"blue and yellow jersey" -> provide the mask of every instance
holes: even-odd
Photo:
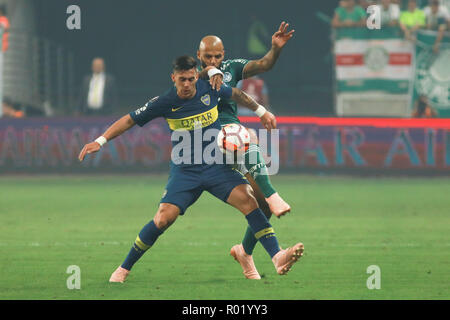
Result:
[[[196,84],[196,93],[194,97],[190,99],[181,99],[177,94],[175,86],[167,91],[164,95],[156,97],[147,102],[144,106],[130,113],[131,117],[137,125],[142,126],[155,118],[162,117],[167,121],[171,132],[180,130],[189,132],[191,137],[191,155],[194,155],[194,129],[202,129],[202,135],[206,129],[213,128],[220,130],[221,127],[219,119],[218,102],[222,99],[230,99],[232,95],[232,88],[224,83],[219,91],[212,89],[209,82],[199,79]],[[202,150],[212,142],[206,141],[202,143]],[[175,147],[179,142],[173,141],[171,146]]]

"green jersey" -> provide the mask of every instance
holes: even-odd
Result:
[[[243,70],[245,66],[249,61],[245,59],[234,59],[230,60],[222,61],[219,69],[224,73],[223,82],[231,87],[235,87],[239,81],[243,79]],[[230,123],[240,123],[237,114],[237,103],[230,99],[221,98],[218,104],[219,116],[219,120],[222,125]]]

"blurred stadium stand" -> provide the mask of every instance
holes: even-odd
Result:
[[[27,115],[44,115],[48,116],[65,114],[74,102],[76,84],[74,76],[74,54],[68,50],[52,41],[17,29],[12,28],[9,33],[10,48],[5,54],[4,65],[4,94],[16,103],[24,107]]]
[[[208,11],[222,13],[218,15],[201,14],[199,19],[189,18],[199,16],[198,6],[170,1],[156,4],[141,0],[126,2],[120,0],[102,1],[81,0],[77,2],[81,9],[81,30],[70,30],[66,29],[67,7],[73,3],[67,0],[38,0],[6,1],[11,16],[12,28],[10,34],[11,49],[5,60],[5,95],[39,114],[54,115],[72,115],[77,108],[74,104],[78,95],[83,76],[89,72],[91,59],[96,56],[104,57],[109,71],[116,75],[119,90],[120,106],[116,114],[121,114],[144,103],[149,98],[164,92],[171,84],[168,75],[172,58],[184,54],[195,55],[199,41],[205,34],[218,34],[225,43],[226,58],[252,57],[247,51],[248,31],[251,25],[251,15],[258,18],[271,35],[282,21],[287,20],[296,31],[294,37],[283,51],[275,67],[262,76],[270,91],[271,108],[279,115],[306,115],[333,116],[337,115],[408,116],[412,106],[405,107],[404,99],[394,95],[387,96],[382,105],[397,103],[400,111],[382,110],[378,112],[344,113],[339,105],[343,98],[336,95],[335,62],[334,50],[336,34],[329,25],[339,1],[286,2],[276,6],[266,3],[229,1],[227,6],[208,4]],[[377,104],[378,95],[369,94],[365,96],[366,106]],[[349,104],[349,110],[357,110],[362,103],[352,100]],[[266,39],[268,47],[271,39]],[[180,31],[180,25],[186,26]]]

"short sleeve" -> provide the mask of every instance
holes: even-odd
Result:
[[[236,82],[243,79],[243,70],[246,65],[249,61],[250,60],[244,59],[234,59],[230,61],[230,68],[233,69],[235,77]]]
[[[366,16],[366,13],[362,7],[358,6],[357,9],[359,21],[360,20],[364,18],[365,20]]]
[[[223,83],[218,93],[219,98],[230,99],[232,95],[232,88],[229,86]]]
[[[421,9],[419,12],[418,23],[420,26],[424,26],[426,23],[426,19],[425,14]]]
[[[407,25],[407,16],[406,12],[401,12],[400,14],[400,18],[399,20],[401,24],[406,25]]]
[[[158,96],[148,101],[144,106],[134,111],[129,113],[129,114],[136,124],[142,127],[147,123],[155,118],[164,116],[164,111],[166,106],[163,102],[163,99]]]
[[[342,20],[343,18],[343,14],[342,9],[341,7],[337,7],[335,10],[335,14],[338,16],[339,20]]]

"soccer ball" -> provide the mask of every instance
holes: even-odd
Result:
[[[248,150],[250,142],[250,135],[246,128],[240,124],[234,123],[223,126],[217,137],[217,143],[220,150],[224,153],[232,154],[243,153]]]

